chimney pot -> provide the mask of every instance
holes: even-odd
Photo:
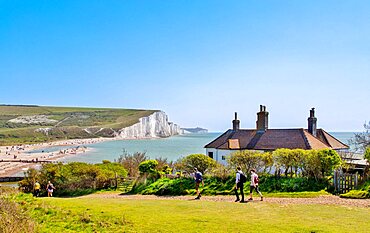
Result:
[[[268,117],[269,113],[266,110],[266,106],[260,105],[260,112],[257,113],[257,120],[256,125],[257,131],[265,132],[268,128]]]
[[[315,116],[315,108],[312,108],[310,111],[310,117],[308,119],[308,132],[314,136],[316,137],[317,135],[317,118]]]
[[[239,130],[240,126],[240,122],[237,118],[237,112],[235,112],[235,118],[232,122],[233,126],[233,129],[234,131]]]

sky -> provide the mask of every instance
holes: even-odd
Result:
[[[238,112],[242,128],[254,128],[260,104],[265,105],[269,113],[269,128],[306,128],[310,108],[315,107],[319,127],[329,131],[362,131],[365,121],[370,121],[370,1],[314,1],[310,0],[290,1],[175,0],[148,1],[138,0],[86,0],[48,0],[42,1],[0,0],[0,104],[31,104],[51,106],[73,106],[154,109],[163,110],[169,115],[169,119],[183,127],[203,127],[213,131],[221,132],[231,127],[234,112]]]

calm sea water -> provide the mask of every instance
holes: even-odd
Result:
[[[70,162],[74,161],[94,163],[98,163],[104,160],[108,160],[113,161],[121,155],[123,150],[125,150],[130,153],[139,152],[146,152],[147,157],[154,158],[163,157],[173,161],[177,160],[180,157],[195,153],[205,153],[204,145],[210,142],[219,136],[222,133],[208,133],[206,134],[194,134],[175,136],[169,138],[161,139],[131,140],[125,140],[109,141],[91,145],[86,145],[93,150],[88,152],[61,159],[61,161]],[[343,142],[343,143],[348,144],[348,140],[354,136],[354,133],[350,132],[331,132],[330,134]],[[65,147],[55,147],[46,149],[45,151],[53,151],[67,148]]]

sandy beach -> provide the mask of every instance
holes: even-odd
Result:
[[[117,140],[114,138],[91,138],[87,139],[74,139],[58,141],[44,143],[34,144],[28,144],[13,146],[0,146],[0,177],[4,177],[11,176],[23,170],[40,165],[40,163],[36,163],[36,161],[55,161],[65,157],[87,152],[87,151],[92,150],[87,146],[89,145],[106,141]],[[60,150],[49,152],[29,153],[30,151],[37,150],[42,150],[43,148],[54,147],[57,146],[69,146],[69,149]],[[35,163],[14,162],[20,160],[34,161]]]

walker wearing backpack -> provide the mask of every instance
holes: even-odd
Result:
[[[263,200],[263,196],[261,192],[259,190],[259,181],[258,176],[255,170],[256,169],[252,169],[251,171],[251,175],[250,192],[250,198],[247,200],[253,200],[252,194],[254,189],[256,190],[256,191],[259,195],[261,199],[262,202]]]
[[[203,187],[204,187],[204,183],[202,175],[201,171],[200,173],[197,168],[194,168],[194,179],[196,184],[195,186],[197,197],[194,199],[200,199],[201,195],[199,190],[199,186],[201,182]]]
[[[247,179],[243,172],[242,172],[240,167],[237,167],[236,179],[235,192],[236,198],[235,202],[241,201],[239,202],[244,202],[244,183],[245,183]],[[240,188],[241,200],[239,199],[238,190]]]

